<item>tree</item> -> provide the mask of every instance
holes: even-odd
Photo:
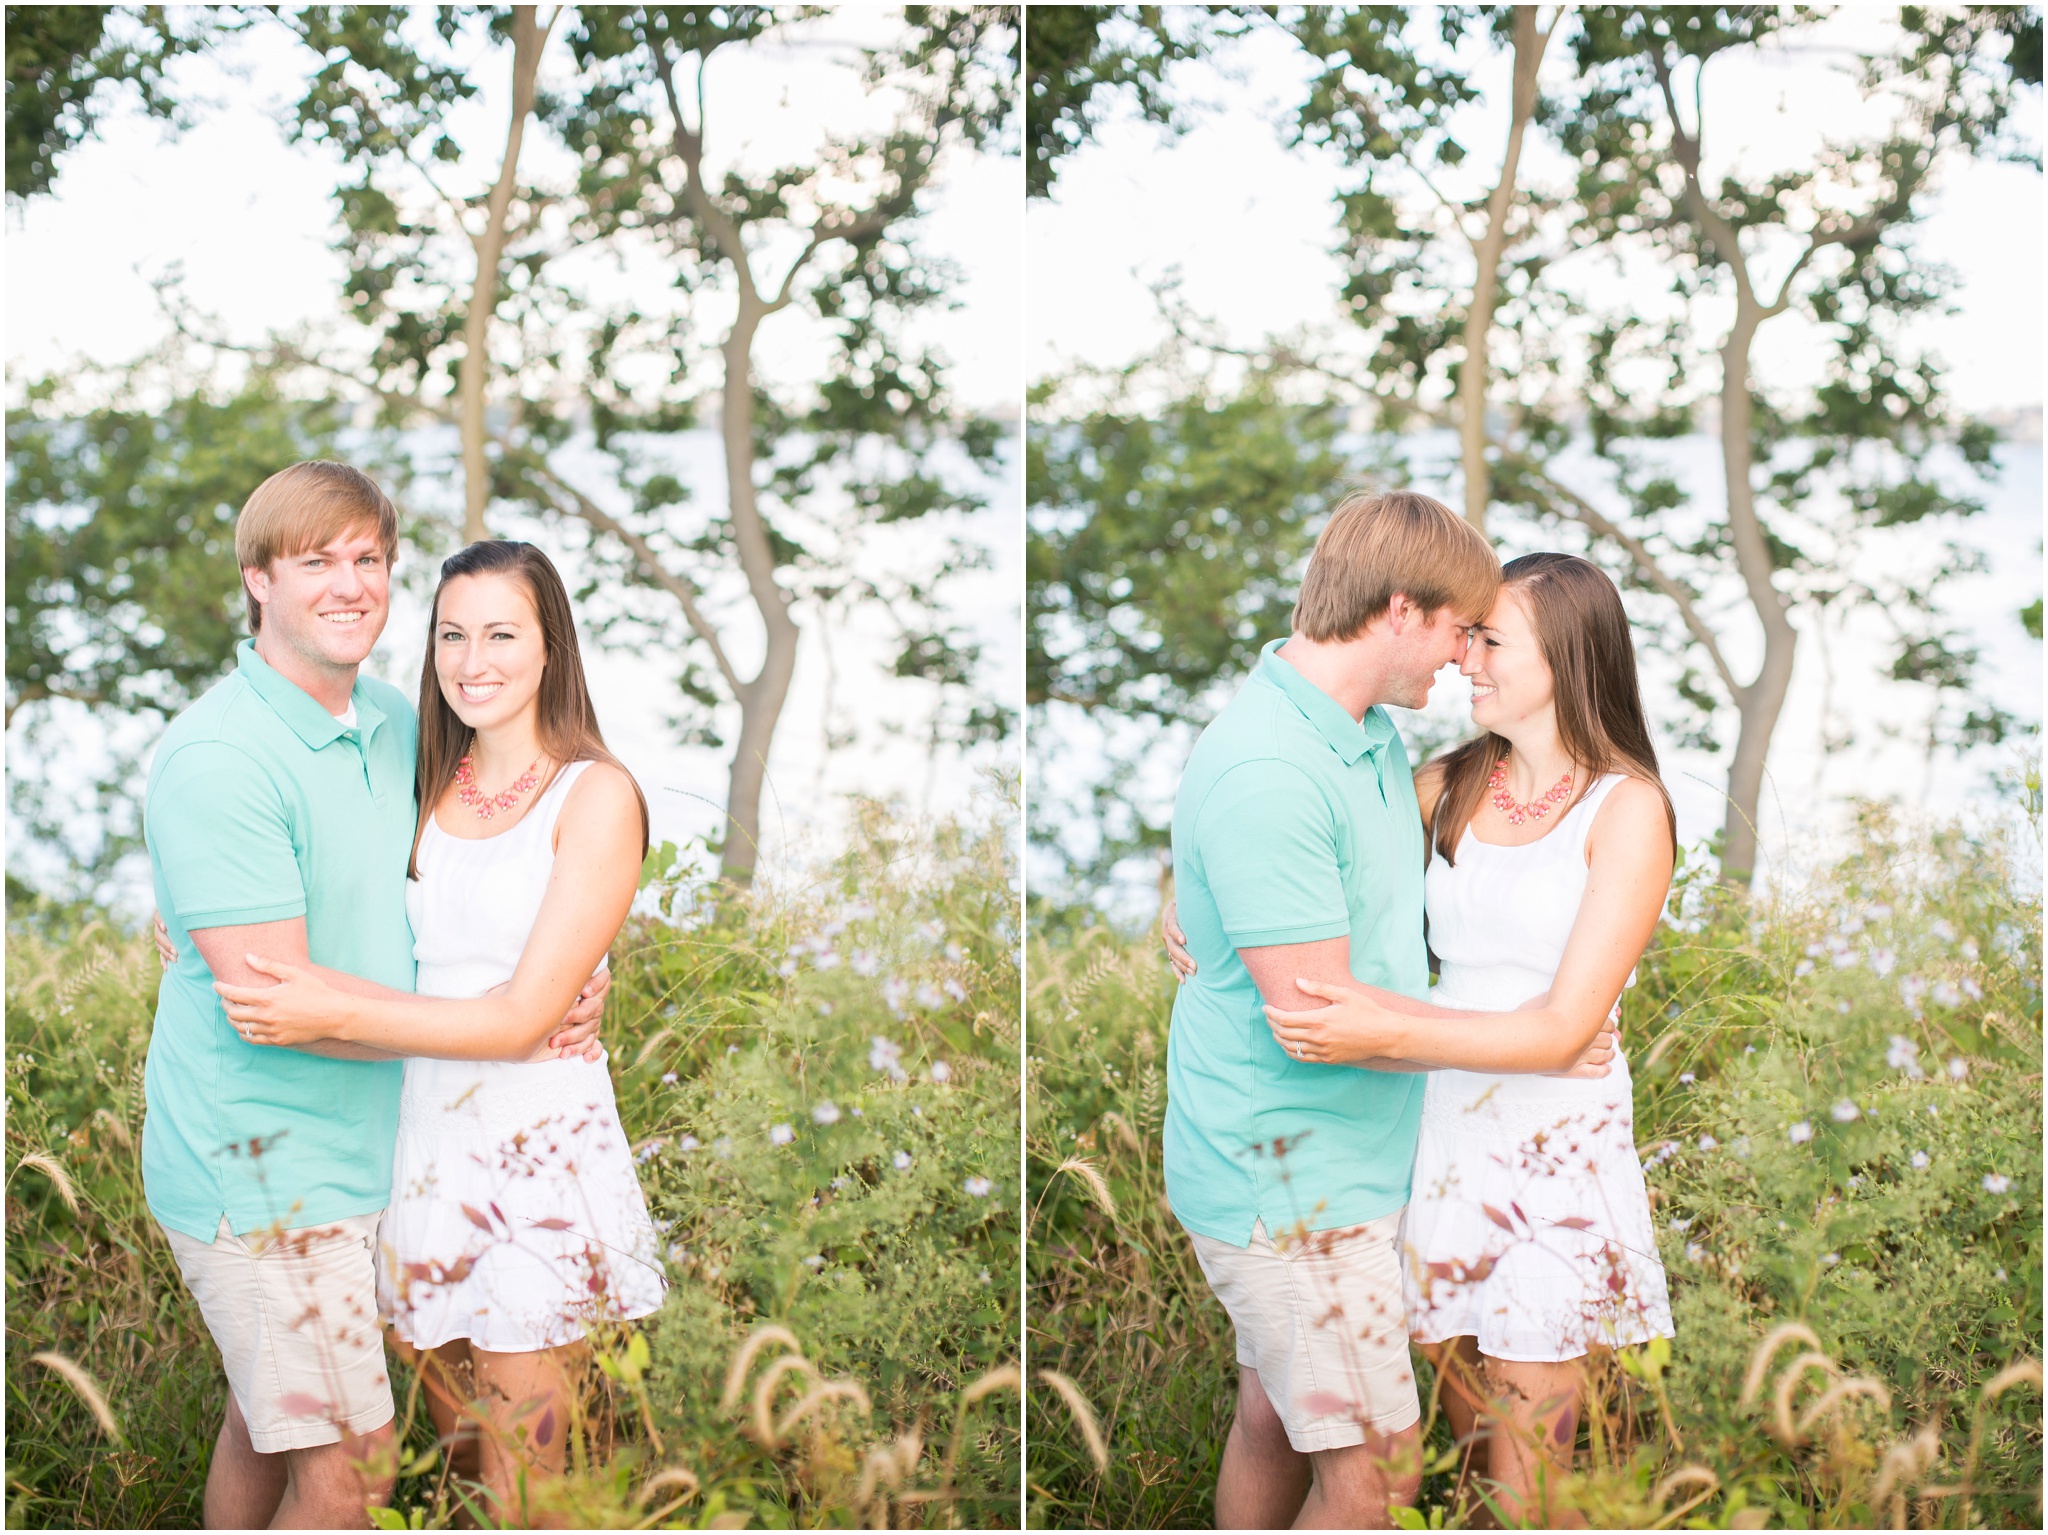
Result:
[[[1915,255],[1908,236],[1941,160],[1994,145],[2025,72],[2011,8],[1902,11],[1903,47],[1866,60],[1863,89],[1892,105],[1892,125],[1883,139],[1833,148],[1810,171],[1706,181],[1703,74],[1720,55],[1762,44],[1786,24],[1775,9],[1737,7],[1595,8],[1581,11],[1577,51],[1583,87],[1559,116],[1560,141],[1580,166],[1576,216],[1595,239],[1647,242],[1672,270],[1686,310],[1662,326],[1631,315],[1603,317],[1588,374],[1594,444],[1616,467],[1629,514],[1611,517],[1524,458],[1513,461],[1505,497],[1581,523],[1626,554],[1638,579],[1669,596],[1739,719],[1721,847],[1723,877],[1746,883],[1755,863],[1757,811],[1768,750],[1792,677],[1799,604],[1870,600],[1897,621],[1900,649],[1891,675],[1953,693],[1968,686],[1971,659],[1938,633],[1931,589],[1960,563],[1907,579],[1856,579],[1849,554],[1861,532],[1977,510],[1975,500],[1944,485],[1930,462],[1936,448],[1951,444],[1974,469],[1990,468],[1991,433],[1949,418],[1936,362],[1905,349],[1898,322],[1940,301],[1943,277]],[[1682,431],[1696,395],[1678,358],[1686,335],[1732,298],[1734,310],[1717,343],[1719,436],[1726,498],[1724,516],[1689,541],[1674,531],[1683,497],[1629,442]],[[1834,347],[1827,380],[1807,398],[1764,390],[1752,374],[1751,354],[1761,326],[1789,311],[1803,313]],[[1761,663],[1744,682],[1697,601],[1703,580],[1732,567],[1764,640]],[[1972,710],[1963,727],[1981,736],[2004,728],[1998,719]],[[1693,75],[1691,121],[1679,103],[1681,69]]]
[[[6,726],[33,759],[77,741],[75,709],[165,722],[229,669],[246,621],[232,544],[235,519],[250,490],[282,464],[335,453],[347,412],[335,403],[306,405],[270,377],[254,373],[237,388],[185,387],[167,401],[161,359],[145,359],[109,378],[32,381],[8,416],[6,524]],[[92,783],[31,771],[19,754],[9,775],[10,802],[33,838],[62,846],[89,887],[137,844],[139,756],[152,731]],[[67,796],[81,791],[96,801],[103,835],[84,846]]]
[[[1184,114],[1165,88],[1165,77],[1172,64],[1204,55],[1212,41],[1210,14],[1229,8],[1180,6],[1030,6],[1025,29],[1027,143],[1026,181],[1028,198],[1051,197],[1062,160],[1093,138],[1101,122],[1105,101],[1117,96],[1132,100],[1143,118],[1175,132],[1185,125]]]
[[[896,670],[955,690],[967,684],[977,657],[940,619],[944,581],[973,558],[957,539],[930,539],[923,561],[865,576],[854,567],[866,531],[979,507],[977,483],[1002,449],[993,423],[961,418],[946,392],[944,359],[907,341],[911,318],[945,302],[951,276],[916,248],[917,218],[944,154],[996,147],[1014,109],[1017,29],[1013,8],[910,8],[898,43],[864,50],[852,65],[899,109],[881,132],[829,136],[809,161],[751,174],[714,161],[705,81],[724,58],[825,19],[766,7],[598,7],[541,22],[532,6],[436,12],[429,33],[416,13],[347,7],[304,8],[286,18],[327,62],[298,109],[297,136],[333,146],[356,178],[338,194],[353,313],[369,330],[364,365],[348,368],[300,347],[291,360],[327,368],[379,402],[388,424],[438,422],[462,433],[467,533],[522,511],[584,528],[597,558],[635,589],[600,619],[643,641],[654,635],[684,658],[678,685],[698,738],[717,738],[707,715],[738,705],[722,855],[728,877],[744,882],[755,866],[766,763],[796,665],[800,611],[878,601],[896,617],[903,637]],[[450,40],[478,23],[512,54],[507,145],[486,176],[449,134],[448,111],[475,91],[477,71],[445,62]],[[783,312],[803,312],[832,348],[821,377],[775,393],[754,368],[758,335]],[[714,402],[727,475],[723,514],[697,519],[666,441]],[[565,258],[600,250],[663,264],[673,284],[666,294],[604,292]],[[535,178],[519,170],[529,114],[575,158],[569,175]],[[764,641],[751,676],[738,659],[745,629],[718,611],[734,574]],[[576,73],[557,84],[539,80],[539,51],[559,22]],[[953,721],[967,740],[1007,730],[1004,712],[980,707]]]
[[[201,50],[240,24],[234,8],[189,6],[118,7],[75,5],[25,5],[5,7],[7,81],[5,186],[8,197],[20,201],[51,191],[62,156],[93,132],[108,100],[125,92],[153,116],[178,123],[181,112],[165,78],[168,66],[181,55]]]

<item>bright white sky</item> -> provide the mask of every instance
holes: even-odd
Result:
[[[193,129],[177,137],[125,106],[108,114],[100,135],[64,160],[54,195],[7,214],[5,358],[14,381],[74,362],[123,363],[166,334],[148,280],[181,269],[188,297],[241,341],[310,323],[352,341],[338,313],[342,260],[332,249],[336,158],[315,147],[291,147],[283,133],[310,57],[274,23],[263,20],[219,57],[181,65],[180,89],[206,102]],[[885,624],[863,620],[849,634],[807,626],[796,682],[773,749],[767,836],[783,847],[830,844],[846,793],[900,797],[911,811],[958,809],[978,795],[988,767],[1016,760],[1016,746],[927,753],[933,690],[884,675],[892,652]],[[959,269],[953,304],[921,318],[919,335],[952,359],[955,397],[967,406],[1015,420],[1021,416],[1022,169],[1017,156],[955,152],[943,163],[922,224],[921,246]],[[715,178],[732,162],[753,169],[803,160],[828,130],[843,133],[887,121],[887,101],[866,97],[845,61],[895,28],[886,10],[848,9],[779,41],[717,54],[707,85],[709,171]],[[658,841],[714,828],[725,791],[725,752],[677,745],[665,721],[677,703],[663,658],[589,650],[592,682],[607,735],[648,789]],[[1021,695],[1021,489],[1013,457],[985,513],[951,528],[986,549],[990,566],[954,589],[954,615],[984,647],[986,688],[1012,701]],[[469,192],[493,178],[504,139],[510,51],[499,48],[484,75],[485,91],[454,122],[458,139],[487,151],[449,172],[450,191]],[[811,322],[792,310],[765,324],[755,358],[768,378],[800,379],[822,348]],[[411,691],[416,682],[423,615],[399,608],[372,667]],[[696,431],[677,444],[701,503],[723,501],[722,465],[712,433]],[[522,164],[544,174],[567,157],[545,133],[529,132]],[[557,530],[507,528],[547,546],[576,586],[573,549]],[[416,501],[459,506],[460,489],[453,483],[421,487]],[[542,86],[568,66],[566,47],[555,37],[543,59]],[[760,644],[743,615],[734,660],[746,669]],[[657,302],[665,275],[642,266],[623,280],[653,283]],[[878,559],[906,535],[885,528],[873,540]],[[855,743],[826,746],[826,717]],[[458,46],[472,60],[492,51],[473,40]]]
[[[1079,364],[1118,367],[1166,338],[1148,285],[1177,271],[1184,301],[1240,345],[1303,328],[1339,335],[1336,191],[1344,178],[1333,156],[1285,145],[1280,126],[1307,74],[1300,50],[1268,29],[1170,77],[1177,97],[1196,102],[1193,130],[1176,139],[1122,110],[1089,145],[1063,161],[1055,198],[1029,207],[1026,367],[1039,377]],[[1927,763],[1923,748],[1929,694],[1872,677],[1871,658],[1890,655],[1883,625],[1870,615],[1823,640],[1835,672],[1831,706],[1858,736],[1852,751],[1828,753],[1819,742],[1827,680],[1815,633],[1803,639],[1793,691],[1775,739],[1763,827],[1768,855],[1826,826],[1842,798],[1867,793],[1942,812],[1981,796],[1997,753]],[[1922,319],[1914,337],[1946,360],[1954,402],[1970,413],[2040,405],[2043,398],[2043,197],[2040,173],[2012,163],[1971,163],[1948,170],[1917,239],[1926,255],[1955,269],[1954,312]],[[1851,48],[1877,41],[1881,12],[1846,7],[1824,30],[1767,58],[1717,60],[1706,79],[1707,177],[1796,165],[1830,137],[1868,124],[1870,114],[1853,85]],[[1957,537],[1988,552],[1991,569],[1949,588],[1949,612],[1983,654],[1983,675],[1996,701],[2027,720],[2042,717],[2041,647],[2027,638],[2014,614],[2042,590],[2040,444],[2008,443],[1987,516],[1926,534]],[[1102,760],[1103,738],[1070,711],[1059,711],[1031,735],[1033,772],[1054,796],[1077,806]],[[1687,843],[1720,827],[1726,761],[1664,740],[1661,748]],[[1471,196],[1498,165],[1505,138],[1506,68],[1501,60],[1479,78],[1488,95],[1458,127],[1471,157],[1464,184],[1446,172],[1448,195]],[[1790,315],[1759,339],[1756,372],[1774,384],[1811,375],[1818,347]],[[1683,481],[1708,505],[1721,494],[1712,444],[1698,438],[1672,447]],[[1146,756],[1144,782],[1156,804],[1170,798],[1186,742],[1167,742]],[[1447,673],[1431,713],[1461,721],[1469,688]],[[1557,176],[1562,158],[1538,136],[1524,161],[1530,178]],[[1118,909],[1148,913],[1150,875],[1135,870]],[[1738,607],[1729,649],[1742,676],[1755,664]],[[1634,278],[1645,309],[1658,306],[1664,280],[1652,272]],[[1507,554],[1545,546],[1543,534],[1506,529]],[[1545,58],[1546,79],[1570,73],[1570,55],[1560,47]],[[2023,120],[2038,145],[2042,112],[2036,92]],[[1670,670],[1646,658],[1646,674]]]

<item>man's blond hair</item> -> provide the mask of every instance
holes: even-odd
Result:
[[[387,563],[394,561],[398,536],[396,507],[371,478],[354,468],[334,461],[301,461],[275,473],[258,486],[245,503],[236,523],[235,545],[238,568],[268,570],[274,561],[320,548],[353,529],[374,523]],[[250,632],[259,632],[263,609],[244,584]]]
[[[1502,576],[1499,561],[1483,534],[1441,502],[1413,491],[1361,492],[1350,494],[1337,506],[1317,540],[1293,612],[1293,630],[1316,642],[1345,642],[1358,636],[1369,624],[1386,616],[1392,598],[1400,593],[1430,616],[1447,606],[1475,621],[1490,608]]]

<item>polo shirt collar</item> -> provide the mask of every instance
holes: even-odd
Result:
[[[253,638],[242,640],[237,649],[238,673],[310,750],[320,750],[346,734],[348,728],[303,690],[269,666],[256,651]],[[358,729],[365,745],[388,717],[371,699],[359,678],[350,696],[357,713]]]
[[[1396,732],[1386,713],[1376,705],[1369,707],[1362,722],[1353,719],[1343,707],[1277,653],[1286,639],[1275,639],[1262,648],[1258,674],[1285,693],[1315,727],[1347,766],[1354,764],[1361,756],[1372,755],[1379,759]]]

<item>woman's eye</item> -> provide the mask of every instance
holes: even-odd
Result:
[[[451,630],[444,630],[439,637],[445,643],[459,643],[462,637],[459,631]]]

